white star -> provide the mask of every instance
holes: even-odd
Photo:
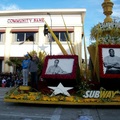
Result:
[[[48,46],[47,46],[41,45],[43,46],[39,46],[40,49],[44,51]]]
[[[70,96],[70,94],[66,91],[72,89],[74,87],[64,87],[60,82],[59,85],[56,87],[51,87],[47,86],[50,88],[54,90],[54,91],[51,95],[51,96],[56,95],[61,93],[62,94],[67,95],[65,96]]]

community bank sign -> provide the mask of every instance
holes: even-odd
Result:
[[[22,18],[20,19],[9,19],[8,18],[7,23],[11,24],[12,23],[37,23],[44,22],[44,18]]]

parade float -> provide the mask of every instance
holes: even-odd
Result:
[[[71,105],[120,105],[120,90],[119,86],[120,84],[119,80],[120,78],[120,74],[105,74],[105,69],[103,65],[103,59],[106,54],[106,49],[108,49],[112,48],[119,51],[120,45],[120,22],[113,21],[111,17],[113,4],[110,0],[104,0],[104,2],[102,5],[106,17],[103,23],[99,23],[92,28],[91,31],[91,40],[95,40],[95,42],[88,46],[88,50],[90,55],[90,59],[89,68],[87,62],[88,64],[86,57],[84,63],[74,52],[73,44],[72,46],[70,42],[71,48],[73,54],[72,55],[68,55],[68,54],[59,41],[52,30],[50,29],[49,25],[45,22],[47,26],[49,31],[62,51],[63,55],[44,55],[39,57],[42,58],[42,65],[41,63],[42,68],[40,68],[41,71],[39,83],[39,90],[33,91],[33,89],[29,86],[20,86],[12,88],[5,94],[4,99],[5,102],[22,103],[45,104]],[[48,68],[55,59],[59,59],[62,67],[68,73],[62,74],[47,74],[47,72],[46,72]],[[65,24],[66,30],[67,33],[67,28]],[[84,42],[85,44],[85,40],[84,38]]]

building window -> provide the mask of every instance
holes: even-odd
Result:
[[[13,33],[15,37],[15,41],[17,42],[26,41],[35,41],[36,33],[37,32],[16,32],[14,33]]]
[[[68,36],[69,35],[70,40],[74,41],[73,40],[73,32],[68,32],[68,34],[65,32],[54,32],[54,33],[58,39],[62,42],[66,42],[68,39],[69,41]],[[53,41],[55,41],[54,38]]]
[[[5,33],[1,32],[0,33],[0,42],[3,42],[3,34]]]

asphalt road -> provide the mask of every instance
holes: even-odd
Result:
[[[3,101],[4,93],[9,89],[7,88],[0,88],[0,120],[120,120],[120,106],[77,106],[59,105],[49,105],[31,104],[11,103],[7,103]]]

